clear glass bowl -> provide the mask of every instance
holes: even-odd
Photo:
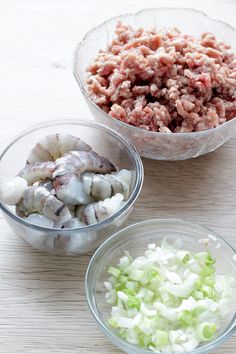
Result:
[[[146,28],[155,27],[172,27],[176,26],[184,32],[198,37],[202,32],[209,31],[214,33],[216,37],[232,45],[232,49],[236,52],[236,32],[234,28],[224,22],[210,18],[202,12],[196,10],[181,8],[154,8],[152,9],[145,9],[135,14],[126,14],[112,18],[92,29],[87,33],[82,41],[77,45],[74,56],[73,72],[90,110],[95,120],[118,131],[129,139],[137,149],[141,156],[153,159],[162,160],[183,160],[199,156],[213,151],[232,137],[236,131],[236,118],[233,119],[215,128],[200,132],[184,133],[161,133],[147,131],[127,124],[111,117],[100,108],[91,100],[87,91],[86,79],[87,75],[86,69],[92,62],[97,55],[99,49],[106,49],[108,45],[113,39],[115,27],[118,20],[135,28],[142,27]]]
[[[118,263],[120,258],[124,255],[124,251],[128,249],[133,257],[141,256],[146,249],[148,244],[153,243],[159,244],[167,235],[167,240],[171,244],[177,240],[181,240],[183,244],[183,248],[194,252],[201,251],[207,248],[216,260],[216,268],[218,273],[229,274],[236,278],[236,264],[233,260],[236,251],[221,237],[213,231],[204,227],[181,220],[175,219],[153,219],[134,224],[116,233],[103,243],[95,253],[91,260],[87,270],[85,284],[87,300],[90,309],[95,319],[107,337],[120,349],[129,354],[149,354],[153,352],[142,349],[126,342],[118,337],[115,333],[107,324],[111,309],[110,305],[106,304],[105,297],[106,289],[103,282],[107,280],[108,275],[107,270],[110,266]],[[190,352],[192,354],[209,353],[225,341],[236,329],[236,289],[234,286],[234,293],[232,297],[231,308],[231,313],[222,320],[221,329],[213,341],[203,345]],[[208,246],[198,241],[203,239],[208,239]]]
[[[2,148],[0,154],[0,176],[5,179],[15,176],[24,167],[28,153],[35,143],[47,135],[55,133],[61,133],[74,135],[80,137],[87,143],[97,152],[111,160],[117,166],[121,169],[125,168],[132,171],[131,193],[129,198],[122,208],[116,213],[110,217],[96,224],[91,225],[79,228],[74,228],[56,229],[37,226],[32,224],[17,216],[14,211],[14,207],[9,207],[0,201],[0,207],[7,222],[12,230],[35,248],[52,254],[71,255],[81,253],[86,253],[94,249],[100,244],[110,235],[122,225],[132,210],[133,205],[141,190],[143,181],[143,166],[139,155],[134,147],[125,139],[121,135],[102,125],[94,122],[75,120],[56,120],[43,123],[35,126],[23,132],[6,143]]]

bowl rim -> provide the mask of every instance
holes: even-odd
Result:
[[[236,254],[236,249],[226,240],[216,232],[212,229],[194,222],[187,221],[182,219],[174,218],[154,218],[134,223],[116,232],[103,242],[95,252],[92,257],[87,268],[85,279],[85,290],[87,303],[90,310],[94,318],[102,330],[114,344],[118,345],[120,348],[125,346],[131,350],[131,352],[135,352],[139,354],[148,354],[152,353],[152,351],[138,347],[125,341],[119,337],[113,332],[109,328],[105,323],[105,321],[100,320],[100,316],[96,312],[90,297],[91,297],[91,289],[89,285],[89,278],[96,260],[100,255],[104,249],[108,252],[110,245],[115,241],[125,236],[127,231],[138,227],[147,225],[151,223],[155,224],[160,223],[182,224],[184,226],[189,226],[201,230],[209,232],[218,239],[222,241]],[[183,352],[178,354],[198,354],[207,353],[220,345],[227,340],[228,337],[233,334],[236,330],[236,311],[230,323],[224,332],[219,337],[208,343],[199,347],[197,347],[193,350],[189,352]],[[171,353],[165,352],[165,354],[174,354],[176,353]]]
[[[70,232],[87,231],[99,230],[109,225],[124,214],[134,204],[140,193],[142,188],[144,177],[144,167],[141,158],[136,149],[132,144],[119,133],[112,129],[100,123],[89,120],[85,120],[80,118],[78,119],[55,119],[41,122],[30,127],[24,130],[10,138],[0,146],[0,162],[10,148],[22,138],[33,132],[35,132],[42,128],[51,127],[55,127],[63,125],[72,125],[92,127],[99,130],[107,133],[111,136],[119,141],[130,153],[134,161],[136,176],[134,187],[132,192],[125,204],[115,213],[109,217],[97,223],[76,228],[54,228],[39,226],[29,222],[18,216],[4,203],[0,199],[0,210],[2,209],[8,216],[18,223],[31,228],[49,233],[53,233],[63,234],[63,236],[68,236],[64,233]]]
[[[82,78],[79,73],[76,69],[77,63],[77,59],[79,56],[80,49],[87,39],[92,32],[97,30],[101,27],[106,26],[110,22],[119,19],[124,16],[132,16],[134,17],[142,13],[150,11],[167,10],[184,11],[188,11],[202,16],[214,22],[220,23],[221,25],[226,27],[232,31],[236,32],[236,28],[229,24],[219,19],[209,16],[203,11],[191,8],[183,7],[163,7],[156,7],[144,8],[136,12],[131,12],[118,15],[112,17],[102,22],[98,25],[93,27],[85,34],[81,41],[77,43],[73,52],[72,69],[73,74],[85,99],[88,101],[97,112],[103,114],[106,119],[111,122],[115,122],[120,128],[126,128],[131,130],[135,133],[139,133],[143,131],[143,129],[129,124],[112,117],[107,113],[100,108],[91,98],[86,89]],[[145,133],[151,137],[162,136],[174,136],[178,139],[181,137],[187,137],[192,136],[192,138],[206,135],[210,132],[214,132],[220,130],[224,127],[231,124],[236,121],[236,116],[216,127],[201,131],[193,132],[178,132],[174,133],[170,132],[162,132],[148,131],[144,130]]]

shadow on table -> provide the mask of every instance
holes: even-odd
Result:
[[[196,190],[199,194],[208,193],[211,189],[212,184],[214,179],[214,186],[224,181],[224,171],[227,169],[231,169],[233,163],[232,158],[228,158],[227,153],[227,147],[225,146],[209,154],[193,159],[182,161],[156,161],[145,159],[143,159],[145,174],[144,184],[142,192],[142,196],[147,193],[158,192],[159,197],[168,195],[174,193],[174,196],[181,197],[187,196],[190,198],[196,194]]]
[[[174,217],[206,222],[208,214],[212,220],[220,213],[220,208],[231,199],[231,190],[234,179],[236,160],[236,155],[233,154],[234,148],[234,142],[233,139],[226,144],[212,153],[194,159],[182,161],[156,161],[143,159],[145,175],[143,188],[135,206],[134,211],[129,220],[133,222],[137,220],[137,215],[139,220],[151,218]],[[222,188],[224,188],[224,194],[222,194]]]

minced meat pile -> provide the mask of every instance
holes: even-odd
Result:
[[[157,30],[153,29],[147,30],[142,29],[135,30],[131,27],[118,23],[116,29],[116,36],[107,50],[101,50],[92,64],[88,67],[89,76],[87,82],[90,97],[97,105],[112,117],[129,124],[149,131],[162,132],[189,132],[200,131],[216,127],[236,116],[236,57],[230,50],[230,46],[217,39],[210,33],[203,33],[199,39],[190,35],[182,34],[177,28]]]

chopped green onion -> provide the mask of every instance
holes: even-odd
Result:
[[[121,283],[117,283],[114,288],[116,289],[114,290],[118,290],[116,291],[121,290],[122,290],[123,286]]]
[[[204,280],[205,285],[209,286],[209,287],[213,288],[215,284],[215,279],[209,276],[208,278],[207,276]]]
[[[123,291],[124,291],[124,293],[130,296],[135,296],[136,294],[136,292],[134,290],[125,288]]]
[[[213,265],[215,263],[215,259],[212,258],[209,252],[200,252],[196,254],[195,257],[201,265],[208,265],[206,266]]]
[[[157,348],[161,348],[167,345],[169,341],[168,334],[168,332],[160,330],[157,330],[155,334],[156,336],[155,344]]]
[[[126,283],[126,288],[137,292],[139,288],[139,283],[135,281],[129,281],[129,279]]]
[[[121,272],[120,270],[116,268],[111,266],[108,270],[108,273],[112,274],[114,277],[118,278],[120,276]]]
[[[185,310],[181,312],[179,316],[178,321],[180,325],[181,326],[185,327],[190,325],[192,324],[194,319],[193,314],[192,312],[188,310]]]
[[[156,352],[166,351],[170,352],[191,351],[203,342],[212,340],[219,327],[220,321],[227,313],[229,300],[233,293],[233,280],[231,276],[216,274],[215,261],[208,251],[195,253],[175,248],[168,244],[165,238],[160,247],[154,244],[149,245],[143,256],[133,259],[127,251],[118,264],[110,267],[108,271],[110,277],[104,284],[107,290],[105,297],[107,303],[112,306],[111,313],[108,324],[125,341]]]
[[[119,280],[120,283],[124,285],[125,284],[126,284],[128,280],[128,276],[122,275],[120,275]]]
[[[140,307],[140,300],[132,296],[130,296],[127,301],[127,307],[128,309],[133,308],[133,307],[138,309],[139,311]]]
[[[205,266],[207,265],[203,266],[200,274],[202,278],[203,276],[203,278],[213,275],[215,272],[215,267],[211,265],[209,266]]]
[[[195,299],[203,299],[204,298],[204,294],[200,291],[196,290],[196,291],[192,293],[194,294],[192,294]]]
[[[215,293],[214,289],[208,286],[208,285],[204,285],[201,287],[201,291],[203,294],[204,295],[207,297],[214,297]]]
[[[139,336],[139,346],[145,348],[146,348],[152,344],[151,338],[150,334],[149,336],[144,334],[140,335]]]
[[[134,269],[130,272],[129,277],[132,280],[138,281],[141,281],[144,275],[144,271],[139,269]]]
[[[111,318],[109,318],[108,321],[107,321],[110,326],[114,328],[118,328],[117,322],[113,319]]]
[[[158,277],[160,279],[158,272],[158,269],[156,268],[151,268],[147,271],[147,275],[148,279],[152,280],[153,279],[156,277]]]
[[[146,293],[144,297],[144,301],[148,303],[152,301],[155,295],[154,292],[148,289],[147,289]]]
[[[196,331],[197,337],[202,341],[207,341],[211,340],[214,335],[216,331],[216,325],[213,323],[204,322],[197,326]]]
[[[185,264],[190,260],[191,256],[190,252],[188,251],[183,250],[179,250],[178,252],[177,250],[177,260],[178,260],[183,263]]]

